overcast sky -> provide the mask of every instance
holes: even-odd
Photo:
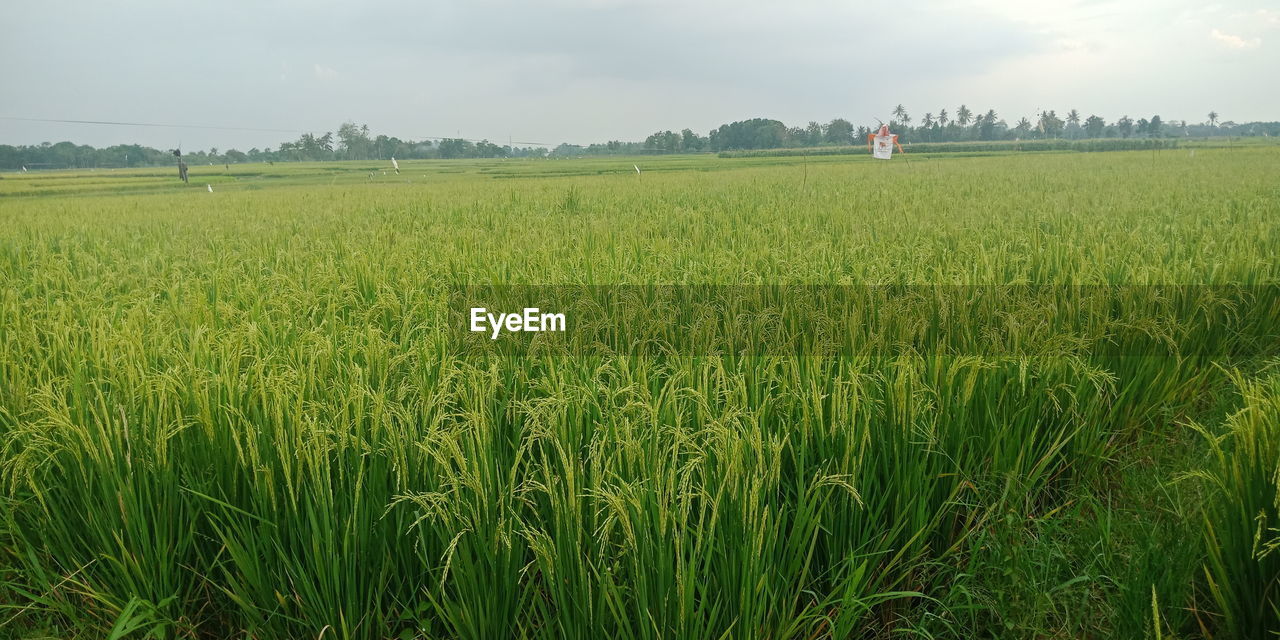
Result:
[[[269,132],[98,126],[0,120],[0,143],[25,144],[66,140],[98,146],[127,142],[186,149],[273,147],[305,130],[323,134],[347,119],[402,138],[453,136],[547,143],[642,139],[656,130],[691,128],[701,133],[730,120],[769,116],[795,126],[842,116],[858,124],[886,118],[894,104],[903,103],[914,118],[964,103],[977,112],[993,108],[1011,123],[1040,109],[1077,110],[1112,120],[1124,115],[1200,122],[1211,109],[1234,121],[1280,120],[1280,0],[1207,3],[1178,0],[928,0],[919,2],[827,0],[610,0],[357,2],[141,0],[130,2],[7,1],[0,22],[0,116],[184,124],[288,130]]]

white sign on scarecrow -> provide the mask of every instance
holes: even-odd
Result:
[[[878,132],[868,135],[868,150],[872,152],[873,158],[884,160],[889,160],[892,154],[893,148],[896,147],[898,151],[906,153],[898,142],[898,136],[889,132],[888,125],[882,124]]]

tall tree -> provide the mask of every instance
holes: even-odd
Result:
[[[1105,130],[1106,124],[1104,119],[1096,115],[1090,115],[1084,122],[1084,129],[1087,137],[1092,138],[1099,138],[1103,136]]]
[[[828,143],[840,145],[849,145],[853,143],[853,135],[854,126],[848,121],[841,118],[835,118],[826,127],[825,136]]]
[[[1037,127],[1046,137],[1059,137],[1063,129],[1064,122],[1056,114],[1056,110],[1049,110],[1041,113]]]
[[[1216,127],[1219,118],[1219,114],[1215,111],[1210,111],[1208,115],[1209,125],[1212,127]]]
[[[1132,133],[1134,122],[1129,116],[1126,115],[1116,121],[1116,126],[1123,138],[1129,138]]]
[[[899,104],[893,109],[892,113],[893,117],[904,125],[910,124],[911,118],[902,104]]]
[[[672,153],[678,150],[682,137],[669,130],[657,132],[649,136],[645,141],[644,148],[648,150],[668,152]]]
[[[946,109],[944,108],[939,111],[937,118],[939,126],[945,128],[949,121],[949,117]]]
[[[698,135],[690,129],[687,128],[681,131],[681,146],[684,151],[702,151],[706,143],[706,139]]]
[[[372,146],[367,125],[359,126],[352,122],[345,122],[340,125],[337,134],[339,149],[347,159],[368,159],[370,150]]]
[[[1078,110],[1073,108],[1068,113],[1066,117],[1066,130],[1069,138],[1079,138],[1081,133],[1081,116]]]
[[[966,105],[961,104],[956,113],[956,122],[961,126],[967,126],[970,122],[972,117],[972,113]]]
[[[788,130],[782,122],[769,119],[755,118],[750,120],[735,122],[723,125],[710,132],[709,147],[713,151],[741,149],[774,148],[782,146],[787,141]]]
[[[979,129],[979,135],[982,140],[991,140],[995,138],[996,134],[995,129],[998,116],[994,109],[990,109],[987,113],[980,118],[981,122]]]
[[[824,131],[822,125],[815,121],[810,121],[806,127],[805,132],[806,144],[810,146],[817,146],[823,143]]]

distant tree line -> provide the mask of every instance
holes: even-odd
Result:
[[[228,164],[253,162],[327,161],[348,160],[425,159],[527,157],[545,157],[549,152],[546,148],[505,146],[483,140],[475,141],[460,138],[414,141],[383,135],[371,136],[368,126],[346,122],[337,131],[318,135],[307,133],[292,141],[282,143],[277,149],[221,150],[215,147],[207,150],[183,151],[183,158],[189,164]],[[22,146],[0,145],[0,169],[17,170],[23,169],[106,168],[137,167],[174,164],[173,150],[159,150],[138,145],[119,145],[103,148],[60,142]]]
[[[1126,114],[1112,123],[1097,115],[1084,116],[1074,108],[1061,115],[1054,110],[1042,111],[1034,121],[1023,116],[1011,125],[993,110],[981,113],[961,104],[952,115],[946,108],[926,113],[916,122],[901,104],[889,112],[887,123],[902,142],[963,142],[972,141],[1134,138],[1172,138],[1226,136],[1280,136],[1280,122],[1258,122],[1239,124],[1230,121],[1220,122],[1217,112],[1210,112],[1206,121],[1194,124],[1183,121],[1165,121],[1158,115],[1135,120]],[[841,117],[824,124],[812,120],[805,127],[789,127],[779,120],[757,118],[722,125],[703,138],[688,129],[679,134],[669,131],[656,132],[646,139],[642,149],[651,152],[696,152],[856,145],[865,142],[866,136],[877,130],[880,123],[856,126]]]
[[[458,138],[416,141],[371,134],[368,126],[348,122],[322,135],[307,133],[274,149],[183,151],[188,164],[352,160],[550,157],[684,153],[859,145],[879,124],[855,125],[841,117],[824,124],[814,121],[802,127],[790,127],[775,119],[756,118],[721,125],[704,136],[689,129],[656,132],[641,142],[612,141],[587,145],[561,144],[550,150],[539,146],[517,147]],[[887,114],[889,126],[903,143],[920,143],[1011,140],[1072,140],[1118,138],[1170,138],[1227,136],[1280,136],[1280,122],[1256,122],[1240,124],[1221,120],[1216,112],[1210,112],[1204,122],[1165,121],[1158,115],[1135,120],[1126,115],[1110,123],[1096,114],[1085,117],[1073,108],[1060,116],[1054,109],[1039,113],[1034,121],[1022,116],[1011,125],[993,110],[980,112],[961,104],[952,114],[945,108],[926,113],[916,121],[901,104]],[[134,144],[99,148],[67,142],[47,143],[22,146],[0,145],[0,169],[116,168],[174,164],[172,150],[159,150]]]
[[[1026,140],[957,141],[949,142],[912,142],[909,148],[912,153],[969,153],[1027,151],[1031,152],[1058,151],[1086,152],[1148,150],[1177,148],[1182,140],[1173,137],[1157,138],[1095,138],[1071,140],[1065,138]],[[720,158],[779,157],[791,156],[866,155],[866,149],[865,145],[777,148],[765,149],[729,150],[718,152]]]

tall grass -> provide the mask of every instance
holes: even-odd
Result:
[[[1028,323],[1021,336],[1044,344],[1035,356],[988,354],[951,348],[835,358],[697,353],[459,358],[446,345],[447,286],[456,283],[1274,284],[1277,204],[1263,178],[1280,160],[1274,149],[1254,149],[1240,156],[1210,151],[1153,165],[1149,154],[966,159],[920,167],[820,164],[801,183],[797,166],[778,164],[725,170],[561,177],[432,174],[433,183],[307,185],[112,196],[48,195],[0,201],[0,574],[13,598],[0,622],[15,630],[51,624],[81,637],[580,638],[839,638],[889,635],[948,601],[957,564],[995,519],[1045,517],[1062,507],[1069,491],[1102,479],[1139,429],[1169,428],[1225,376],[1212,358],[1245,338],[1219,335],[1190,310],[1180,335],[1216,348],[1186,356],[1082,354]],[[1277,557],[1246,550],[1237,516],[1264,506],[1249,502],[1205,525],[1219,546],[1206,556],[1223,629],[1246,628],[1257,605],[1238,576]],[[1242,500],[1275,479],[1231,479],[1245,445],[1223,445],[1216,471],[1227,494]],[[1234,423],[1255,433],[1272,417],[1252,399]],[[978,618],[959,635],[995,633]]]
[[[1259,638],[1280,634],[1280,377],[1273,373],[1255,380],[1238,378],[1237,383],[1244,402],[1243,407],[1227,419],[1225,432],[1215,438],[1209,431],[1213,461],[1205,472],[1214,490],[1203,527],[1208,557],[1203,570],[1206,586],[1223,618],[1222,627],[1233,637]]]

